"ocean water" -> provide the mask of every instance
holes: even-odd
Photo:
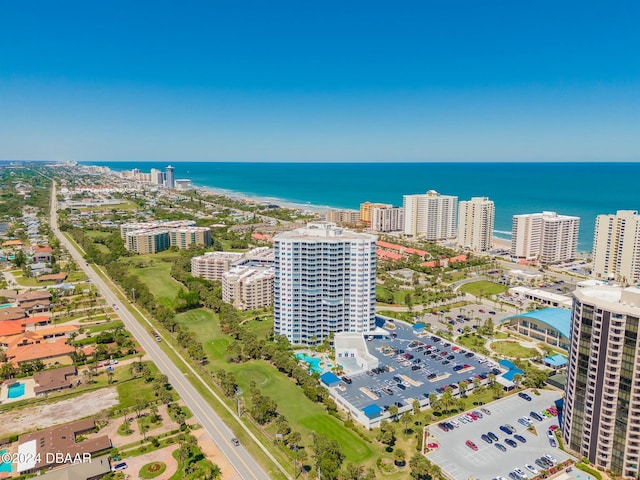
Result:
[[[213,188],[249,196],[264,197],[295,203],[340,208],[358,209],[361,202],[368,201],[402,205],[404,195],[436,190],[442,194],[457,195],[460,200],[467,200],[474,196],[487,196],[496,203],[495,233],[497,237],[510,238],[512,215],[518,214],[551,211],[580,217],[579,250],[591,251],[596,215],[625,209],[640,210],[640,194],[638,188],[640,177],[640,163],[288,163],[178,162],[173,164],[176,178],[190,178],[195,186]],[[94,162],[89,164],[106,166],[118,171],[137,168],[147,173],[152,168],[164,169],[167,164],[163,162]]]

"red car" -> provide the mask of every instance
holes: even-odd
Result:
[[[549,427],[549,431],[554,431],[558,429],[559,427],[559,426],[554,424]]]
[[[481,313],[485,313],[486,312],[482,309],[477,310]]]
[[[478,448],[476,444],[470,440],[468,440],[465,442],[466,446],[467,446],[473,450],[476,451],[478,450]]]

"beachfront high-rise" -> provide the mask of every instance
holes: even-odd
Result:
[[[403,231],[404,227],[404,207],[394,207],[390,206],[383,208],[373,208],[371,211],[371,230],[375,232],[392,232]]]
[[[440,195],[433,189],[424,194],[408,195],[403,196],[404,218],[404,234],[416,237],[420,237],[428,241],[435,241],[456,238],[457,222],[456,224],[458,196]]]
[[[467,247],[476,252],[484,252],[490,250],[492,246],[492,235],[494,226],[495,208],[494,202],[485,197],[472,197],[470,201],[460,201],[458,215],[458,237],[457,242],[460,247]]]
[[[166,167],[165,178],[165,186],[168,188],[174,188],[175,186],[175,168],[170,165]]]
[[[523,260],[538,260],[543,263],[557,263],[574,259],[576,257],[580,218],[573,216],[560,215],[555,212],[543,212],[530,214],[514,215],[513,219],[511,253],[512,258]]]
[[[329,222],[312,222],[303,228],[281,233],[274,237],[275,269],[274,292],[274,331],[276,335],[284,335],[292,344],[313,345],[319,344],[332,333],[345,332],[365,333],[375,329],[376,244],[377,236],[347,231]]]
[[[640,289],[635,287],[623,288],[608,286],[578,288],[574,293],[573,318],[571,323],[569,357],[566,383],[562,434],[565,445],[593,463],[617,476],[638,478],[640,460],[640,425],[637,420],[640,416],[640,340],[638,335],[640,324]]]
[[[372,210],[376,208],[389,208],[393,206],[390,204],[374,203],[367,201],[360,204],[360,221],[366,225],[370,226],[372,221]]]
[[[620,210],[614,215],[598,215],[596,219],[593,253],[593,274],[596,278],[611,279],[626,283],[633,283],[640,282],[640,216],[637,211],[627,210]]]

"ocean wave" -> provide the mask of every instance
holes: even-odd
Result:
[[[496,234],[496,233],[506,235],[512,236],[512,232],[511,231],[493,230],[493,233]]]

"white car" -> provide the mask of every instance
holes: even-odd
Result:
[[[455,428],[459,428],[460,427],[460,423],[455,420],[450,420],[449,423],[451,423]]]
[[[545,454],[542,456],[551,462],[555,465],[558,464],[558,460],[556,459],[552,456],[548,454]]]
[[[459,421],[464,424],[468,423],[468,419],[464,416],[460,416],[462,417],[459,417]]]
[[[515,468],[514,471],[518,476],[525,479],[529,478],[528,476],[523,470],[519,468]]]
[[[527,416],[523,416],[522,418],[529,424],[529,426],[533,425],[533,422],[531,418]]]
[[[525,467],[528,470],[533,474],[538,476],[539,472],[534,466],[530,464],[526,464]]]

